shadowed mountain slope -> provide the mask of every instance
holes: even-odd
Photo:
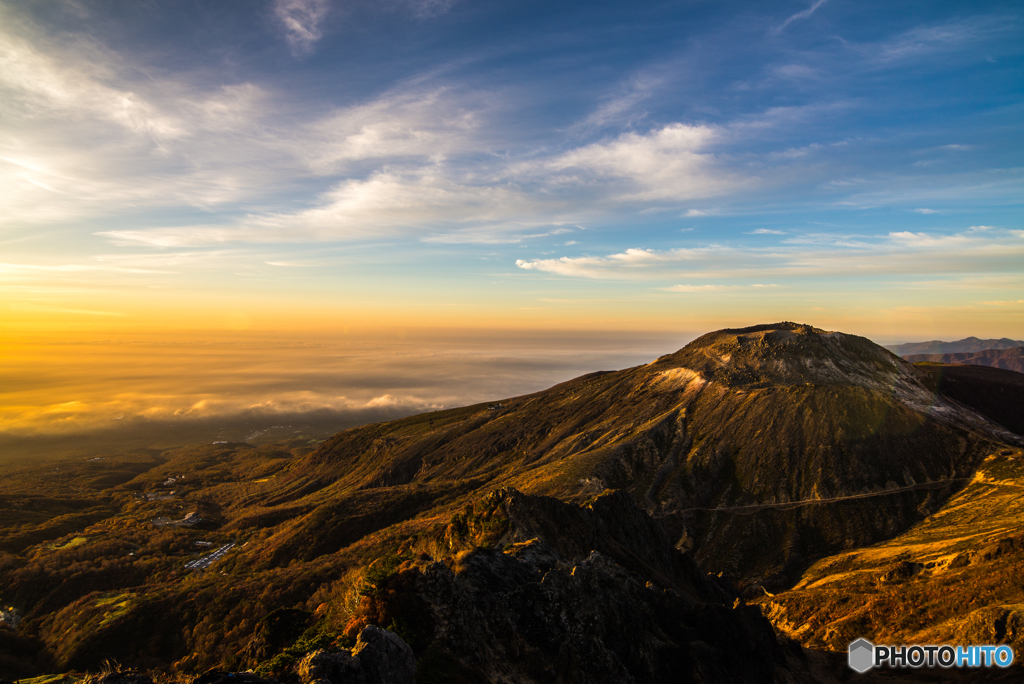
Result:
[[[934,354],[918,354],[908,355],[903,358],[913,363],[923,363],[962,364],[987,366],[1024,373],[1024,345],[1007,349],[988,349],[978,352],[969,352]]]
[[[1024,646],[1024,589],[1019,580],[1024,554],[1024,499],[1020,496],[1024,481],[1024,453],[1019,449],[1005,449],[986,458],[968,486],[953,496],[943,508],[893,539],[869,547],[851,550],[820,560],[809,568],[792,590],[758,600],[779,630],[807,646],[843,652],[854,639],[867,635],[874,643],[965,644],[1010,644],[1018,654]],[[1020,681],[1020,665],[1002,681]],[[970,678],[985,677],[979,671]]]
[[[1002,369],[983,366],[965,365],[920,364],[919,368],[930,376],[936,391],[949,398],[971,408],[1019,436],[1024,434],[1024,374]]]
[[[418,599],[433,618],[433,655],[458,666],[464,681],[512,682],[549,681],[608,683],[684,681],[699,682],[776,682],[785,659],[768,622],[758,610],[745,605],[728,583],[705,573],[687,556],[673,547],[661,528],[624,493],[607,493],[580,507],[503,488],[474,505],[474,513],[504,531],[495,545],[482,544],[457,518],[446,531],[446,538],[462,537],[474,550],[460,554],[454,568],[439,562],[405,562],[382,588],[400,587],[405,603]],[[363,604],[368,615],[388,614],[394,599],[383,597]]]

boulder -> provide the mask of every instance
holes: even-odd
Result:
[[[360,661],[352,656],[350,652],[346,650],[332,653],[325,650],[318,650],[306,655],[297,665],[297,671],[302,682],[308,684],[366,684],[366,677]]]
[[[397,634],[373,625],[368,625],[360,633],[352,653],[359,661],[366,676],[366,684],[414,684],[416,669],[416,661],[412,649]]]
[[[303,684],[414,684],[416,661],[412,650],[397,634],[373,625],[368,625],[362,630],[352,651],[344,650],[333,652],[318,650],[308,654],[297,664],[297,671]]]

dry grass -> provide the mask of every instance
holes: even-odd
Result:
[[[1024,451],[1002,450],[987,457],[971,484],[952,498],[942,509],[895,538],[873,546],[827,557],[810,566],[792,590],[757,600],[778,629],[807,646],[842,651],[855,638],[863,636],[878,643],[943,643],[965,638],[983,638],[1022,645],[1024,634],[1006,627],[1023,615],[1024,587],[1019,578],[1024,559]]]

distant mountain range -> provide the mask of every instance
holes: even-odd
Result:
[[[936,340],[887,346],[886,348],[898,355],[905,358],[909,355],[959,353],[974,353],[989,350],[1001,350],[1024,346],[1024,340],[1013,340],[1008,338],[992,339],[983,340],[972,336],[953,342],[948,342]]]
[[[965,364],[994,367],[1024,373],[1024,346],[1019,346],[1007,349],[988,349],[977,352],[969,352],[934,354],[913,354],[902,357],[913,363],[929,362],[948,364]]]

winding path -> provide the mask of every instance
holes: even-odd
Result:
[[[684,513],[698,511],[725,512],[742,515],[754,514],[768,508],[786,510],[807,505],[835,503],[860,499],[865,499],[924,489],[937,489],[947,485],[959,482],[970,482],[974,477],[967,477],[934,481],[879,491],[862,493],[845,496],[822,499],[812,499],[775,503],[753,504],[744,506],[726,507],[714,507],[710,508],[698,507],[683,509],[677,512]]]

